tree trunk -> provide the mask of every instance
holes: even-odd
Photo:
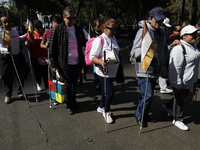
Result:
[[[185,12],[184,14],[185,8],[185,0],[183,0],[182,3],[182,8],[181,17],[180,18],[181,22],[182,22],[186,21],[184,19]]]
[[[191,24],[195,26],[197,24],[196,20],[197,12],[197,0],[193,0],[192,7],[193,8],[192,11],[192,17]]]

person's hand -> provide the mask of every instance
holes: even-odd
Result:
[[[181,45],[183,44],[179,41],[181,40],[176,40],[178,39],[174,40],[174,41],[171,45],[171,47],[174,47],[176,45]]]
[[[49,45],[49,42],[46,42],[45,45],[47,49]]]
[[[56,70],[59,70],[57,66],[56,68],[52,68],[53,71],[56,72]]]
[[[108,63],[108,60],[105,64],[104,60],[99,59],[98,64],[102,66],[103,68],[107,68],[106,67]]]
[[[6,45],[8,52],[11,52],[11,46],[7,45]]]
[[[27,46],[30,45],[30,40],[26,40],[28,41],[25,41],[25,45]]]

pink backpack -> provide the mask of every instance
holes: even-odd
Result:
[[[86,44],[85,57],[85,59],[86,65],[92,66],[95,64],[89,59],[90,53],[90,51],[92,47],[92,44],[93,40],[97,37],[92,37],[94,38],[89,39]],[[103,49],[104,41],[104,40],[102,36],[98,36],[101,38],[102,46]]]

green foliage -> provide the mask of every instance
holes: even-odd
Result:
[[[128,25],[136,25],[138,21],[148,18],[150,10],[155,7],[160,7],[164,8],[164,10],[174,14],[170,18],[171,24],[176,24],[180,21],[180,17],[182,9],[182,0],[152,0],[154,1],[146,0],[139,1],[137,0],[47,0],[16,0],[16,4],[17,8],[11,8],[10,6],[10,10],[11,16],[15,18],[12,20],[19,20],[17,13],[21,10],[23,20],[26,19],[26,14],[30,11],[33,19],[37,19],[36,13],[37,11],[43,14],[55,16],[53,15],[58,14],[62,15],[63,7],[69,6],[73,6],[77,12],[76,11],[77,17],[77,22],[82,25],[88,25],[88,22],[92,22],[98,18],[102,19],[110,17],[114,18],[119,22],[117,23],[125,26]],[[190,22],[193,14],[192,9],[192,2],[195,0],[186,0],[185,7],[185,21]],[[1,14],[5,14],[4,9],[0,7]],[[197,21],[200,13],[198,9],[197,14]],[[5,2],[1,4],[5,6]],[[200,0],[197,1],[200,2]]]

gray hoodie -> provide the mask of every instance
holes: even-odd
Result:
[[[146,20],[147,27],[153,41],[154,40],[156,43],[156,50],[155,48],[156,53],[154,53],[154,56],[148,69],[150,78],[158,78],[163,62],[164,58],[164,54],[167,53],[168,50],[166,44],[166,39],[164,31],[161,29],[159,29],[155,30],[150,24],[148,20]],[[147,71],[142,68],[141,65],[141,51],[142,37],[142,33],[144,24],[144,20],[143,20],[138,23],[140,29],[139,29],[133,42],[133,47],[132,47],[130,60],[131,62],[135,61],[135,67],[136,75],[139,77],[147,77]],[[157,53],[158,58],[157,60],[156,54]],[[159,63],[158,62],[159,59]],[[160,65],[158,64],[160,63]]]
[[[171,86],[176,88],[180,88],[185,89],[193,88],[193,84],[197,81],[198,77],[198,69],[200,57],[200,53],[196,46],[194,44],[192,45],[182,40],[181,41],[181,42],[184,46],[186,50],[186,54],[184,56],[183,54],[183,50],[181,46],[179,45],[175,46],[170,53],[169,70],[169,79],[168,77]]]

